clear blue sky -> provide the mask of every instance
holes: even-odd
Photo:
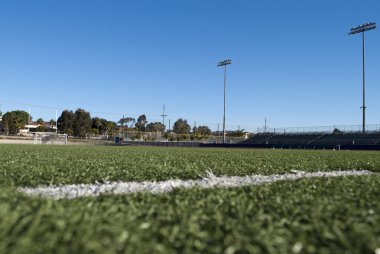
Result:
[[[34,119],[41,117],[47,120],[55,117],[55,110],[84,108],[94,115],[117,121],[123,115],[136,117],[144,112],[150,121],[161,121],[162,105],[166,104],[166,112],[172,123],[180,117],[187,119],[191,125],[208,125],[214,129],[223,119],[223,69],[216,67],[218,61],[231,57],[233,64],[228,66],[227,83],[227,128],[254,130],[264,125],[264,118],[268,118],[268,126],[275,127],[348,125],[361,125],[362,90],[361,35],[347,36],[351,27],[367,22],[376,22],[380,25],[380,0],[349,1],[345,0],[230,1],[216,0],[187,0],[81,1],[2,0],[0,6],[0,110],[4,112],[17,109],[30,110]],[[380,28],[366,33],[367,65],[367,124],[380,123]]]

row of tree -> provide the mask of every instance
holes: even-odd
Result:
[[[156,122],[148,123],[147,118],[145,114],[138,116],[137,122],[134,118],[130,117],[121,118],[118,123],[122,125],[120,126],[124,126],[126,125],[128,127],[128,123],[132,123],[129,125],[129,129],[131,129],[139,131],[158,132],[164,132],[166,128],[166,126],[160,122]]]
[[[160,122],[156,122],[148,123],[147,118],[145,114],[138,116],[137,122],[134,118],[129,117],[121,118],[118,123],[124,126],[125,123],[128,127],[128,123],[132,123],[129,126],[130,129],[139,131],[158,132],[163,132],[166,130],[166,126]],[[178,134],[187,134],[191,133],[191,127],[185,119],[179,118],[174,124],[172,131]],[[193,127],[193,133],[196,133],[200,135],[210,135],[211,131],[209,127],[205,126]]]
[[[79,137],[87,137],[90,135],[109,135],[114,136],[121,130],[131,131],[152,132],[158,132],[162,133],[166,130],[166,126],[160,122],[153,122],[149,123],[145,114],[138,116],[137,121],[131,117],[124,117],[119,120],[118,123],[97,117],[92,118],[89,112],[79,108],[75,112],[67,110],[63,111],[57,121],[58,132]],[[28,124],[32,119],[28,112],[18,110],[5,113],[3,116],[1,112],[3,130],[8,134],[16,134]],[[192,129],[187,120],[180,118],[174,124],[172,131],[178,134],[188,134],[192,132],[193,135],[197,137],[202,137],[211,135],[211,131],[209,127],[205,126],[199,126]],[[42,117],[36,120],[38,124],[37,131],[51,131],[56,124],[54,120],[50,120],[50,126],[45,126]]]

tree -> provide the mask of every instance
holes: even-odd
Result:
[[[97,129],[98,131],[96,132],[100,133],[101,133],[101,132],[103,125],[103,124],[100,118],[99,117],[95,117],[93,118],[92,119],[92,124],[91,128],[93,129]],[[92,132],[94,132],[93,130]]]
[[[9,135],[10,134],[16,134],[20,131],[18,130],[25,128],[25,125],[28,123],[29,119],[29,115],[27,112],[18,110],[14,111],[8,112],[2,116],[2,121],[5,132]]]
[[[116,122],[110,121],[108,121],[104,119],[102,119],[102,124],[104,129],[103,130],[103,135],[109,135],[113,136],[113,133],[117,130],[117,126]]]
[[[116,128],[117,124],[115,122],[109,121],[103,118],[95,117],[93,118],[92,119],[92,124],[91,128],[93,129],[90,131],[96,135],[98,134],[105,135],[112,135],[112,131],[116,130]]]
[[[146,125],[148,122],[145,114],[139,116],[135,125],[138,130],[141,131],[145,131],[146,127]]]
[[[209,127],[207,126],[197,126],[199,127],[194,127],[193,130],[193,137],[197,139],[204,139],[208,137],[211,133],[211,131]]]
[[[74,131],[74,135],[78,137],[82,137],[82,138],[86,137],[89,132],[90,134],[92,124],[92,120],[89,112],[88,112],[80,108],[75,111]]]
[[[91,133],[95,135],[95,136],[100,134],[102,133],[103,125],[103,124],[100,118],[98,117],[94,117],[92,118]]]
[[[146,130],[150,132],[163,132],[165,129],[165,125],[164,125],[160,122],[153,122],[155,123],[150,123],[146,126]]]
[[[90,133],[91,131],[91,135],[92,134],[95,136],[99,135],[99,129],[95,128],[91,128]]]
[[[209,127],[207,126],[197,126],[199,127],[194,127],[193,129],[193,133],[196,133],[201,135],[203,136],[212,134],[211,133],[211,131]]]
[[[41,125],[45,122],[44,121],[42,118],[38,118],[36,122],[39,124],[37,125]]]
[[[41,125],[37,127],[36,130],[38,132],[49,132],[49,128],[47,126]]]
[[[174,123],[173,131],[178,134],[188,134],[190,132],[191,128],[191,126],[186,122],[188,121],[181,118]]]
[[[58,119],[58,130],[69,135],[72,135],[74,132],[75,115],[72,111],[64,110],[61,115]]]
[[[56,121],[53,119],[52,118],[49,122],[50,124],[50,128],[54,128],[56,124]]]
[[[128,126],[129,121],[130,122],[134,123],[135,121],[135,119],[131,117],[123,117],[125,118],[121,118],[118,123],[124,126]]]

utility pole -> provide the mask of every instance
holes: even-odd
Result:
[[[56,129],[56,133],[58,133],[58,128],[57,124],[58,120],[58,113],[56,109],[56,116],[55,123],[56,127],[55,125]]]
[[[362,130],[364,134],[365,132],[366,114],[365,95],[365,35],[364,35],[366,31],[372,30],[376,28],[376,23],[370,22],[372,23],[366,23],[362,25],[355,27],[351,28],[349,35],[353,35],[358,33],[362,33],[362,61],[363,89],[363,96],[362,94],[363,100],[362,110],[363,112],[363,117]]]
[[[217,127],[217,135],[218,139],[217,137],[218,143],[219,141],[220,131],[219,124],[218,122]]]
[[[266,133],[267,129],[267,118],[265,118],[264,132]]]
[[[170,133],[171,121],[169,117],[169,123],[168,130]]]
[[[28,125],[30,125],[31,121],[31,111],[29,107],[28,112],[29,113],[28,120]]]
[[[165,118],[167,115],[165,113],[165,104],[163,104],[163,111],[162,115],[161,115],[163,119],[162,124],[165,125]]]
[[[124,139],[124,115],[123,115],[122,119],[121,123],[122,121],[122,139]]]
[[[227,65],[231,64],[232,62],[232,60],[230,59],[225,59],[227,60],[220,61],[217,66],[217,67],[224,66],[224,100],[223,117],[223,143],[225,143],[225,124],[226,116],[225,118],[226,112],[226,79]]]

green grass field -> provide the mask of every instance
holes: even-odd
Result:
[[[281,150],[163,148],[137,147],[90,147],[11,145],[0,145],[0,253],[7,253],[312,253],[380,253],[380,152]],[[80,183],[93,183],[97,181],[134,181],[176,179],[195,179],[205,176],[207,171],[211,171],[216,175],[238,175],[287,173],[292,170],[317,171],[350,170],[366,169],[376,173],[368,176],[305,179],[288,182],[279,182],[258,186],[248,186],[235,188],[199,189],[180,189],[164,194],[139,193],[119,196],[108,194],[97,197],[60,200],[28,197],[18,191],[18,187]]]

